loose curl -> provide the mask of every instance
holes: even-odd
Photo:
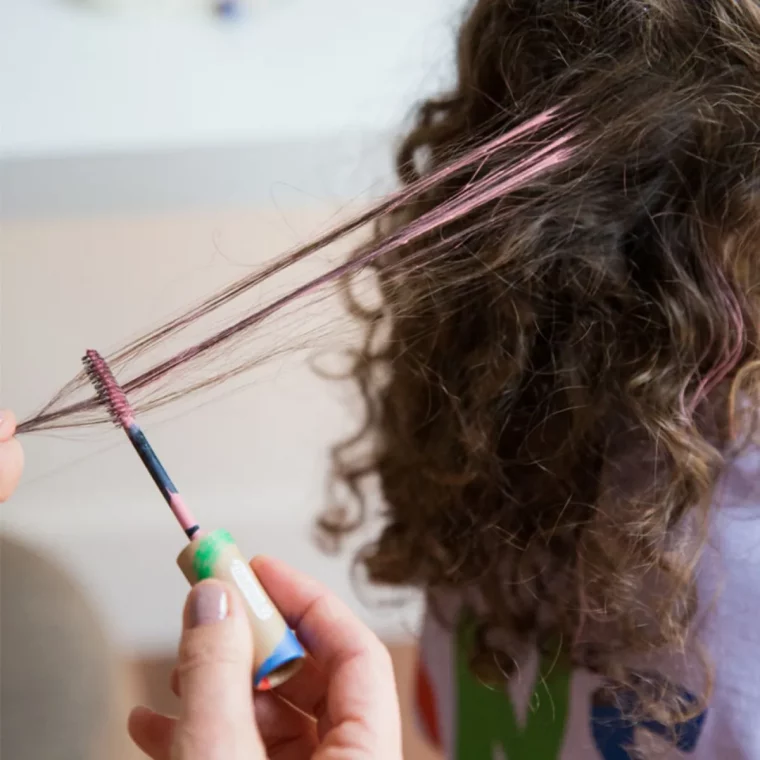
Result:
[[[352,370],[366,400],[367,424],[358,437],[335,450],[338,475],[361,499],[367,475],[380,476],[388,523],[363,558],[372,581],[425,588],[433,599],[447,589],[476,593],[483,603],[475,662],[505,674],[526,645],[562,651],[573,662],[645,692],[661,720],[677,721],[693,705],[669,704],[626,674],[631,658],[662,650],[686,651],[697,611],[695,571],[714,487],[727,462],[755,432],[754,413],[736,421],[737,408],[760,409],[758,329],[760,270],[760,4],[753,0],[479,0],[469,12],[458,40],[458,84],[452,93],[421,105],[417,124],[398,152],[398,174],[411,185],[493,134],[566,101],[584,122],[585,150],[569,167],[436,232],[436,242],[452,240],[448,253],[422,262],[414,254],[431,240],[411,244],[393,257],[373,264],[384,306],[370,311],[352,297],[349,305],[368,325],[368,338]],[[465,176],[433,188],[382,221],[382,236],[446,201],[469,180]],[[321,524],[331,535],[353,529],[364,517],[343,510],[329,512]],[[512,646],[495,645],[493,633],[507,634]],[[358,451],[369,439],[374,443],[370,457]],[[709,693],[709,669],[705,659],[704,699]]]

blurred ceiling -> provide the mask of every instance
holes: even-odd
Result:
[[[450,80],[454,32],[464,0],[258,0],[255,10],[228,20],[198,13],[185,15],[121,14],[62,0],[0,0],[0,158],[42,158],[160,151],[234,145],[320,141],[397,132],[414,103]],[[184,0],[194,6],[203,0]]]

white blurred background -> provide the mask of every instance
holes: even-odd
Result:
[[[454,38],[463,0],[272,0],[223,5],[197,0],[101,0],[89,3],[60,0],[0,0],[0,402],[27,416],[76,372],[85,347],[109,351],[270,257],[296,245],[392,185],[392,152],[416,102],[450,82]],[[312,542],[312,520],[324,503],[330,445],[352,430],[359,410],[347,387],[316,378],[300,353],[277,359],[250,377],[238,393],[195,400],[173,413],[143,420],[149,435],[185,497],[206,525],[230,529],[245,552],[277,554],[332,585],[391,642],[413,635],[420,609],[414,602],[390,611],[369,609],[356,598],[349,579],[350,552],[337,559],[323,556]],[[3,529],[53,551],[91,592],[124,649],[140,657],[174,650],[186,587],[174,561],[184,538],[127,444],[117,431],[102,430],[26,437],[28,468],[22,489],[1,514]],[[334,346],[350,333],[335,301],[324,301],[325,323],[335,325]]]

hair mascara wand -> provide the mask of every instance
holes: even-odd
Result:
[[[254,640],[254,686],[259,689],[268,689],[282,684],[298,671],[303,662],[305,652],[238,549],[228,531],[218,530],[207,533],[202,531],[153,450],[138,423],[124,392],[118,384],[105,360],[95,350],[88,350],[83,360],[86,371],[101,401],[117,425],[123,428],[141,459],[190,541],[187,547],[180,553],[177,562],[188,581],[193,585],[207,578],[218,578],[234,585],[244,601]]]
[[[189,539],[198,532],[199,526],[151,446],[135,418],[134,414],[125,394],[116,381],[110,369],[103,358],[95,350],[88,350],[83,360],[86,372],[96,390],[99,399],[108,410],[114,422],[123,428],[143,463]]]

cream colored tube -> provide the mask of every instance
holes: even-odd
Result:
[[[236,587],[245,604],[252,631],[254,643],[254,687],[262,690],[275,687],[283,683],[296,673],[302,664],[305,652],[238,549],[229,533],[223,530],[216,530],[210,533],[198,534],[178,556],[177,563],[192,586],[208,577],[222,580]]]

